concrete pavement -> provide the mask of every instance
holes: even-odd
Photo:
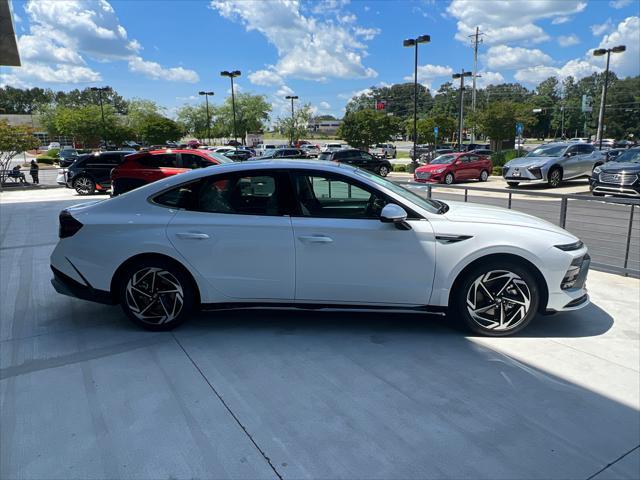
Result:
[[[124,318],[119,308],[93,304],[55,294],[49,283],[48,257],[56,242],[57,212],[65,206],[85,200],[62,190],[5,193],[0,196],[0,478],[138,478],[551,478],[576,479],[637,478],[640,467],[640,280],[591,271],[588,283],[593,304],[582,311],[537,318],[521,336],[499,339],[472,338],[452,326],[450,320],[414,315],[251,310],[202,313],[174,333],[154,334],[138,330]]]

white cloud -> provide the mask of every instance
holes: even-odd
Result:
[[[626,51],[622,53],[611,53],[610,68],[620,77],[634,76],[640,74],[640,17],[636,16],[631,16],[620,22],[613,32],[603,38],[598,47],[599,48],[611,48],[618,45],[626,45]],[[591,57],[597,65],[604,66],[605,57]]]
[[[495,85],[499,84],[504,83],[505,79],[501,73],[497,72],[482,71],[478,73],[479,77],[476,78],[476,84],[477,88],[485,88],[489,85]]]
[[[130,39],[125,28],[121,25],[115,11],[107,0],[70,0],[66,1],[44,0],[29,0],[24,7],[29,19],[29,32],[19,38],[19,48],[25,64],[22,68],[13,68],[3,76],[3,80],[22,84],[34,81],[46,83],[64,83],[69,84],[96,81],[101,79],[100,74],[87,66],[86,57],[100,62],[121,61],[128,61],[130,71],[142,73],[152,78],[174,81],[194,82],[198,80],[197,72],[180,67],[174,68],[165,68],[155,62],[147,61],[138,55],[143,46],[135,39]]]
[[[379,28],[367,28],[355,26],[353,31],[355,35],[361,37],[366,41],[372,40],[376,36],[382,32]]]
[[[611,32],[615,28],[611,19],[612,18],[608,18],[604,23],[600,24],[595,24],[590,27],[591,31],[594,36],[599,36]]]
[[[16,13],[14,11],[13,16],[13,18],[15,23],[18,24],[22,22],[22,18]]]
[[[569,22],[571,19],[570,17],[564,16],[560,16],[555,18],[554,18],[551,23],[555,25],[562,24]]]
[[[578,44],[580,43],[580,40],[577,35],[573,34],[568,35],[564,36],[560,36],[557,38],[558,44],[562,47],[566,47]]]
[[[130,71],[136,73],[140,73],[154,80],[162,80],[182,82],[195,83],[199,81],[199,76],[195,71],[186,69],[182,67],[167,68],[163,68],[159,63],[151,61],[146,61],[136,55],[129,60],[128,65]]]
[[[446,10],[450,15],[458,19],[457,26],[458,30],[455,38],[466,43],[469,35],[475,32],[476,25],[486,33],[485,42],[495,44],[500,44],[512,42],[537,43],[548,40],[549,36],[535,22],[540,19],[564,17],[581,12],[586,6],[586,2],[582,0],[567,0],[560,2],[552,0],[543,0],[531,1],[524,3],[519,1],[489,0],[480,1],[474,0],[453,0]]]
[[[283,84],[283,78],[277,73],[274,70],[267,69],[263,70],[259,70],[251,73],[248,76],[250,82],[256,85],[265,86],[275,86]]]
[[[609,2],[609,6],[615,9],[621,9],[631,4],[633,0],[613,0]]]
[[[563,66],[559,68],[551,66],[547,66],[541,65],[518,70],[514,76],[514,78],[525,85],[534,86],[552,76],[562,79],[570,76],[577,80],[585,77],[602,70],[601,68],[585,60],[578,59],[574,59],[569,61]]]
[[[449,66],[426,64],[427,65],[418,66],[418,82],[422,84],[429,89],[431,89],[434,80],[445,77],[450,77],[454,73],[453,69]],[[406,81],[413,81],[415,75],[411,74],[402,78]]]
[[[319,104],[320,109],[324,110],[328,110],[332,107],[331,106],[328,102],[324,101],[321,101]]]
[[[552,63],[552,59],[550,56],[538,49],[530,49],[519,47],[510,47],[506,45],[497,45],[489,48],[486,54],[481,56],[483,62],[488,68],[495,69],[519,69],[541,65],[547,65]]]
[[[101,75],[87,67],[67,64],[60,64],[51,66],[26,62],[18,69],[14,69],[11,73],[6,73],[0,74],[0,86],[9,85],[15,87],[25,87],[33,85],[32,82],[60,83],[58,84],[96,82],[101,80]]]
[[[301,13],[300,3],[295,0],[276,0],[269,2],[258,0],[211,0],[210,6],[225,18],[240,21],[248,31],[259,31],[277,49],[279,59],[276,65],[271,66],[283,77],[291,76],[308,79],[323,81],[329,78],[366,78],[378,76],[376,71],[363,65],[362,61],[367,54],[366,47],[357,36],[371,37],[372,33],[356,32],[353,24],[341,24],[311,16],[306,16]],[[341,6],[344,2],[324,2],[326,8]],[[317,11],[319,4],[312,11]]]

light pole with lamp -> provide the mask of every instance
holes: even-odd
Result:
[[[213,96],[215,92],[211,91],[207,92],[208,91],[200,91],[198,95],[205,96],[206,109],[207,121],[207,144],[209,144],[211,139],[210,132],[210,118],[208,100],[208,96]]]
[[[414,171],[417,165],[417,106],[418,84],[417,76],[418,62],[418,45],[421,43],[430,43],[430,35],[422,35],[412,39],[406,39],[402,42],[404,47],[414,47],[415,51],[414,60],[414,102],[413,135],[413,149],[412,164]]]
[[[597,56],[607,55],[605,74],[605,80],[601,100],[598,123],[597,135],[597,139],[599,142],[599,149],[602,150],[603,135],[605,112],[605,106],[608,84],[609,71],[610,57],[611,53],[623,53],[626,49],[626,45],[621,45],[606,49],[595,49],[592,55]]]
[[[108,150],[108,147],[106,133],[106,129],[104,113],[103,104],[103,98],[102,96],[103,92],[109,91],[111,87],[105,86],[107,87],[91,87],[90,90],[98,93],[99,97],[99,103],[101,111],[102,129],[102,133],[104,145],[105,150]]]
[[[472,72],[466,72],[462,69],[461,73],[457,73],[452,75],[452,79],[460,79],[459,107],[459,130],[458,134],[459,142],[459,151],[462,151],[463,133],[464,118],[463,118],[464,84],[464,77],[472,77]]]
[[[233,114],[233,124],[234,140],[237,144],[236,116],[235,101],[234,82],[234,78],[241,75],[241,71],[236,70],[234,71],[223,71],[219,74],[222,76],[229,77],[231,81],[232,106]]]
[[[288,95],[285,97],[287,100],[291,100],[291,137],[290,144],[293,148],[294,140],[294,100],[300,98],[296,95]]]

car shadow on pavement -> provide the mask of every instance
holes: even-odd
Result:
[[[301,331],[321,330],[326,331],[357,331],[368,330],[379,333],[410,332],[416,334],[473,336],[460,323],[455,317],[408,313],[336,311],[314,311],[290,309],[238,309],[230,310],[204,311],[194,315],[179,331],[185,330],[254,329],[271,329],[276,333],[285,335]],[[515,336],[524,337],[576,338],[598,336],[607,332],[614,324],[613,318],[607,313],[596,305],[592,304],[579,311],[566,312],[549,315],[539,315],[521,332]]]

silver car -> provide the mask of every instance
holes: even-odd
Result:
[[[562,181],[582,177],[590,177],[595,165],[604,162],[603,154],[590,144],[562,142],[543,145],[530,152],[524,157],[514,159],[506,163],[503,168],[503,175],[509,186],[516,186],[522,182],[546,182],[551,187],[558,187]]]

